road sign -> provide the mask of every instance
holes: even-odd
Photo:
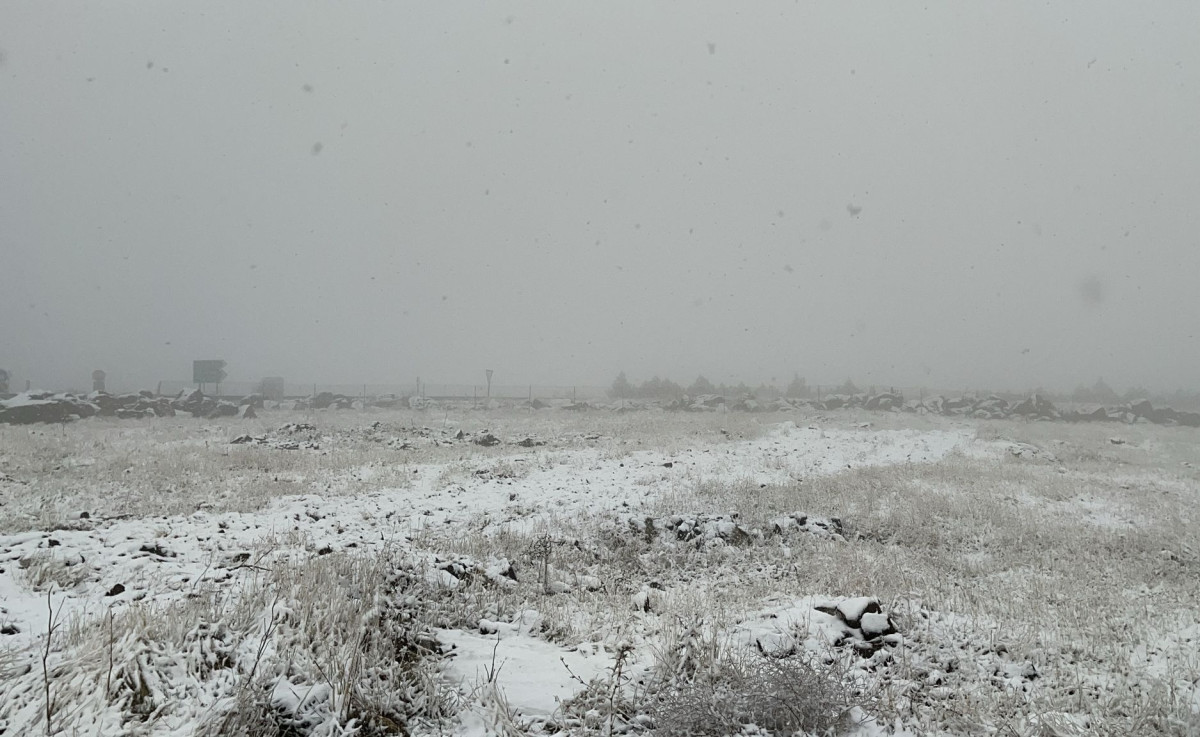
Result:
[[[221,382],[228,376],[224,370],[226,363],[224,360],[197,360],[193,362],[193,382],[197,384],[204,384],[211,383],[216,384]]]

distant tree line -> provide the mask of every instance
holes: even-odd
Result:
[[[621,371],[607,392],[612,399],[635,399],[664,400],[677,399],[684,396],[718,395],[732,397],[751,396],[766,400],[783,397],[796,398],[807,398],[814,395],[805,379],[797,374],[784,390],[765,382],[753,388],[742,381],[735,385],[723,383],[715,384],[701,374],[691,384],[685,387],[669,379],[663,379],[656,376],[639,384],[633,384]]]
[[[1119,394],[1100,377],[1092,386],[1079,385],[1069,396],[1061,396],[1057,398],[1079,403],[1109,405],[1134,402],[1146,400],[1157,406],[1165,406],[1177,409],[1200,409],[1200,391],[1188,391],[1180,388],[1172,392],[1152,392],[1144,387],[1134,386]]]
[[[785,397],[795,399],[815,398],[817,393],[798,372],[785,388],[781,388],[772,384],[763,383],[753,388],[742,381],[735,385],[724,383],[715,384],[701,374],[687,386],[656,376],[637,384],[629,381],[625,373],[621,371],[607,392],[611,399],[672,400],[685,396],[718,395],[729,397],[751,396],[765,401]],[[1148,400],[1157,406],[1195,410],[1200,409],[1200,391],[1177,390],[1169,393],[1162,392],[1154,393],[1140,386],[1131,387],[1119,394],[1100,377],[1092,386],[1081,385],[1069,394],[1052,392],[1039,387],[1025,393],[997,392],[1006,398],[1013,399],[1036,393],[1056,402],[1071,402],[1091,404],[1112,405]],[[858,394],[885,391],[889,387],[862,389],[848,377],[841,385],[820,387],[821,396]],[[977,390],[975,394],[990,394],[989,390]]]

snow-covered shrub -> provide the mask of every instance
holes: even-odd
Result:
[[[41,551],[20,560],[18,564],[24,575],[25,580],[33,590],[43,591],[51,587],[63,590],[70,590],[86,579],[92,572],[92,568],[77,554],[69,556],[58,556],[51,550]]]
[[[748,652],[737,652],[709,662],[707,669],[696,672],[691,680],[660,691],[650,711],[657,737],[722,737],[739,734],[750,724],[773,735],[792,735],[798,733],[823,734],[848,720],[853,706],[846,690],[836,676],[806,657],[772,658]]]
[[[279,560],[225,593],[205,588],[167,605],[134,605],[98,618],[73,620],[63,634],[51,640],[46,671],[0,662],[0,733],[31,734],[47,732],[46,711],[54,734],[146,735],[176,733],[177,724],[192,724],[189,733],[199,737],[277,735],[313,737],[360,737],[407,732],[411,722],[432,722],[447,715],[447,688],[440,677],[440,648],[428,622],[425,584],[420,568],[397,553],[388,551],[362,556],[330,555],[307,559]]]

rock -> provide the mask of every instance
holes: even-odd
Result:
[[[110,597],[117,596],[125,592],[126,588],[122,583],[117,583],[109,589],[105,595],[106,597]]]
[[[801,532],[813,535],[820,538],[845,542],[845,532],[841,519],[836,517],[829,518],[812,516],[794,512],[792,515],[774,518],[768,522],[771,534],[784,535]]]
[[[594,592],[603,590],[603,583],[599,577],[588,575],[576,575],[576,582],[579,587],[587,591]]]
[[[990,412],[997,412],[1006,413],[1009,408],[1008,402],[1001,397],[993,394],[984,399],[977,401],[974,406],[975,410],[984,410]]]
[[[775,658],[783,658],[794,654],[797,650],[795,639],[785,632],[766,632],[755,637],[754,644],[757,650],[764,656]]]
[[[320,392],[312,398],[311,403],[312,408],[317,409],[351,409],[354,404],[354,398],[345,395],[328,392]]]
[[[155,542],[153,545],[149,544],[144,544],[139,548],[139,552],[147,553],[162,558],[174,558],[177,554],[163,547],[160,542]]]
[[[238,415],[238,406],[231,403],[222,401],[216,403],[207,416],[208,419],[215,419],[223,417],[233,417]]]
[[[796,519],[790,516],[784,516],[775,518],[769,521],[773,533],[777,535],[786,535],[799,529],[799,525]]]
[[[872,597],[856,597],[844,600],[836,605],[836,616],[852,628],[859,629],[863,614],[880,614],[882,610],[877,600]]]
[[[865,401],[864,408],[869,410],[884,411],[888,411],[901,406],[904,404],[903,396],[897,393],[886,392],[868,397]]]
[[[311,433],[315,433],[317,430],[316,426],[311,423],[287,423],[279,428],[279,432],[288,434]]]
[[[1140,417],[1144,417],[1151,418],[1154,413],[1154,409],[1151,403],[1147,400],[1141,400],[1130,405],[1130,411]]]
[[[865,613],[861,615],[859,628],[862,632],[864,637],[869,640],[895,633],[895,627],[888,615],[881,613]]]
[[[739,525],[731,521],[722,521],[717,523],[716,528],[716,537],[731,545],[740,546],[744,546],[750,544],[753,540],[753,536],[745,530]]]
[[[971,399],[960,396],[943,400],[943,412],[947,414],[964,414],[969,411],[973,403]]]
[[[1057,417],[1058,413],[1054,405],[1039,394],[1034,394],[1020,402],[1011,409],[1011,413],[1033,419],[1039,418],[1052,419]]]
[[[23,393],[6,400],[0,400],[0,424],[60,423],[91,416],[97,413],[98,407],[71,394]]]
[[[194,418],[209,417],[219,404],[216,399],[206,396],[198,389],[185,395],[181,391],[181,395],[171,402],[173,409],[190,413]]]
[[[489,432],[485,431],[471,440],[474,444],[486,447],[491,447],[497,445],[501,442],[497,437]]]
[[[245,404],[242,409],[241,416],[242,419],[256,419],[257,415],[254,404]]]
[[[648,613],[652,611],[652,605],[651,592],[649,588],[643,588],[641,591],[631,596],[631,603],[635,611]]]
[[[516,568],[509,560],[505,558],[495,559],[490,565],[485,568],[484,574],[487,579],[493,583],[499,584],[507,586],[518,581],[518,576]]]
[[[1176,421],[1179,425],[1191,427],[1200,427],[1200,413],[1194,412],[1176,412]]]
[[[1008,449],[1011,455],[1017,458],[1029,460],[1044,460],[1052,463],[1057,462],[1057,458],[1051,453],[1031,444],[1021,443],[1013,443]]]

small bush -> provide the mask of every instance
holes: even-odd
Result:
[[[710,669],[699,673],[691,681],[660,692],[651,710],[657,737],[724,737],[742,732],[744,726],[753,725],[777,735],[789,735],[797,733],[827,734],[848,720],[852,705],[847,691],[833,673],[823,670],[806,657],[796,656],[779,659],[751,653],[744,653],[712,663]]]

